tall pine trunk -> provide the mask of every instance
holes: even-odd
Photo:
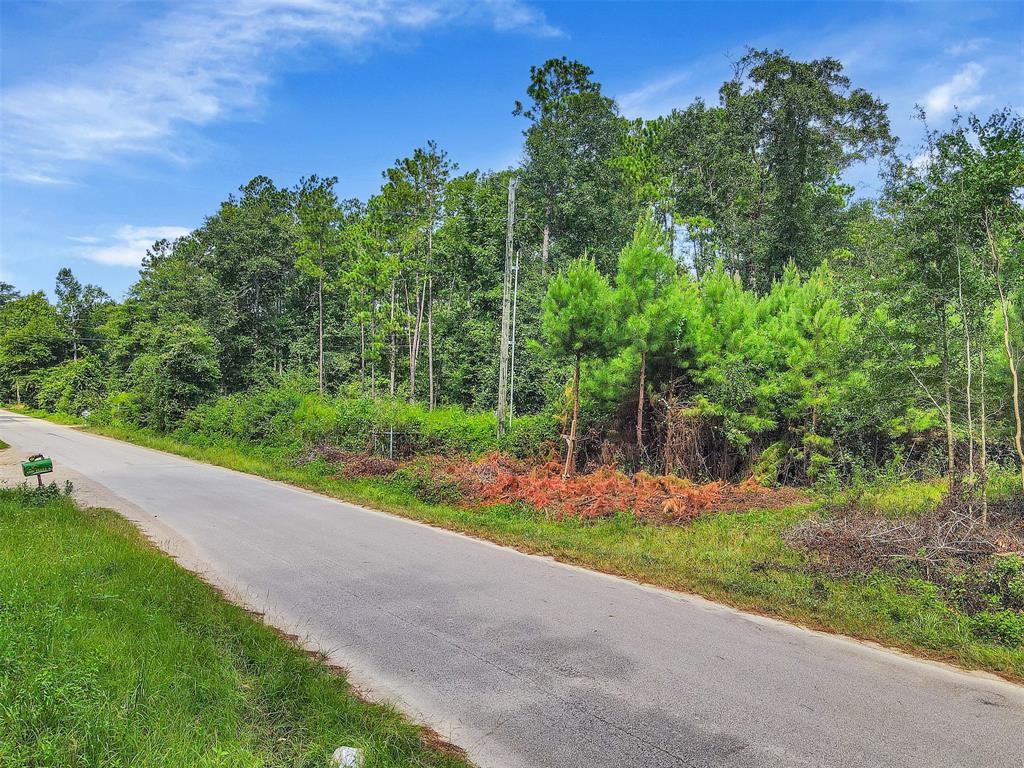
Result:
[[[567,452],[565,465],[563,473],[563,479],[568,479],[573,473],[575,469],[575,457],[577,426],[579,409],[579,393],[580,371],[581,360],[579,354],[576,354],[573,383],[573,406],[570,433],[567,442]]]

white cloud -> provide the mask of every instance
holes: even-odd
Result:
[[[911,158],[910,165],[921,172],[925,172],[935,159],[936,154],[934,149],[924,149]]]
[[[927,94],[924,100],[924,105],[928,116],[940,116],[950,111],[955,107],[969,109],[979,104],[985,98],[978,92],[978,88],[986,71],[985,67],[976,62],[969,62],[947,81],[931,89]]]
[[[990,41],[986,38],[978,37],[950,45],[944,50],[948,55],[955,56],[962,56],[980,52]]]
[[[680,84],[684,83],[689,77],[689,71],[680,71],[662,77],[621,95],[616,99],[623,114],[629,117],[637,117],[652,118],[672,110],[670,104],[677,100],[672,98]]]
[[[189,234],[189,228],[174,226],[138,226],[126,225],[117,229],[113,236],[105,240],[92,236],[68,237],[77,242],[98,244],[76,249],[76,253],[82,257],[101,264],[119,266],[138,267],[150,246],[156,241],[162,239],[172,240]]]
[[[119,49],[79,71],[55,72],[49,79],[9,84],[4,93],[3,147],[4,177],[32,184],[64,183],[79,164],[108,160],[126,153],[159,153],[173,159],[182,160],[181,130],[209,124],[257,107],[282,55],[315,44],[325,44],[338,51],[355,51],[401,33],[455,24],[487,24],[499,31],[516,30],[543,36],[561,34],[545,20],[543,13],[517,0],[227,0],[217,3],[175,5],[169,13],[151,21]]]

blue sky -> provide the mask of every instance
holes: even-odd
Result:
[[[523,121],[510,115],[514,100],[523,97],[530,65],[561,54],[584,61],[628,116],[655,117],[700,96],[710,101],[745,46],[780,48],[797,57],[837,56],[855,84],[888,101],[894,129],[912,155],[921,130],[911,119],[915,103],[926,107],[934,127],[946,125],[956,108],[984,113],[1005,105],[1024,109],[1024,3],[916,4],[837,3],[672,3],[395,0],[221,0],[215,3],[37,2],[2,0],[0,278],[23,290],[51,289],[56,271],[63,265],[119,297],[132,282],[148,242],[195,228],[227,195],[256,174],[289,186],[308,173],[339,176],[341,196],[364,198],[378,189],[382,169],[434,138],[463,169],[507,167],[518,159]],[[866,195],[876,186],[871,172],[855,174]]]

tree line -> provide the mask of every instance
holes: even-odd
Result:
[[[379,191],[367,200],[339,199],[337,177],[308,176],[289,189],[255,177],[184,238],[152,244],[135,283],[120,302],[61,269],[52,304],[43,293],[0,288],[0,389],[5,399],[76,413],[83,411],[172,431],[193,408],[213,398],[298,380],[326,397],[387,398],[506,414],[546,414],[561,426],[565,471],[603,461],[702,478],[732,478],[750,473],[774,481],[805,482],[883,465],[964,475],[983,483],[992,462],[1023,467],[1021,353],[1024,348],[1024,123],[1009,108],[985,116],[959,116],[943,130],[926,129],[924,146],[904,157],[889,125],[887,104],[849,82],[838,59],[798,61],[779,51],[751,50],[736,63],[715,104],[699,101],[652,120],[627,120],[584,64],[563,58],[532,68],[524,100],[512,106],[524,126],[523,161],[515,169],[464,172],[432,141],[385,169]],[[871,160],[884,182],[876,200],[864,197],[845,179],[852,166]]]

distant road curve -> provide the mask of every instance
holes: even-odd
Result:
[[[350,670],[354,683],[386,698],[466,750],[482,766],[509,768],[656,768],[662,766],[820,766],[994,768],[1024,766],[1024,688],[737,611],[710,602],[571,567],[261,479],[0,410],[0,436],[17,453],[42,452],[54,458],[58,483],[68,476],[92,497],[109,500],[170,550],[185,554],[222,586],[267,613],[273,622],[314,639]]]

